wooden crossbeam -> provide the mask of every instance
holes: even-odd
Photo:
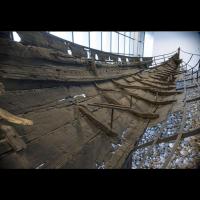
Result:
[[[144,81],[135,77],[136,76],[132,76],[134,79],[143,84],[146,85],[159,89],[169,90],[177,88],[174,86],[160,86],[150,83],[149,84],[146,80]]]
[[[157,94],[158,92],[158,95],[163,96],[168,96],[176,94],[180,94],[183,92],[179,91],[163,91],[159,90],[144,86],[128,85],[119,83],[119,82],[112,80],[112,82],[116,84],[119,88],[127,88],[140,89],[146,91],[148,91],[154,94]]]
[[[109,91],[120,91],[112,88],[104,88],[100,87],[96,82],[95,84],[96,88],[100,90]]]
[[[83,105],[79,105],[78,108],[82,114],[83,114],[93,123],[100,129],[104,132],[109,136],[114,137],[116,137],[118,134],[112,130],[106,125],[101,122],[84,106]]]
[[[175,85],[174,81],[173,83],[171,82],[167,82],[157,81],[159,80],[155,81],[157,80],[145,79],[145,82],[148,82],[162,85]]]
[[[131,113],[135,115],[136,116],[146,119],[155,119],[159,117],[159,114],[149,113],[143,113],[136,111],[133,109],[129,107],[125,106],[112,104],[98,103],[93,103],[91,104],[87,104],[90,106],[95,106],[105,108],[115,109],[117,110],[126,111]]]
[[[144,101],[148,103],[154,104],[157,105],[163,105],[170,104],[177,101],[178,100],[173,100],[161,101],[155,100],[157,101],[145,98],[144,97],[129,91],[130,90],[124,89],[123,90],[124,92],[133,97]]]
[[[0,109],[0,118],[1,118],[12,123],[24,125],[33,125],[33,121],[23,118],[16,116],[1,108]]]
[[[109,103],[119,105],[121,105],[117,100],[111,97],[107,94],[106,93],[102,93],[102,95],[108,102]]]
[[[175,83],[175,82],[161,81],[160,79],[158,80],[159,79],[154,80],[150,80],[152,79],[156,79],[154,78],[153,78],[150,74],[148,78],[142,77],[140,78],[143,80],[147,81],[148,82],[157,83],[163,85],[174,85]],[[151,79],[149,79],[150,77]]]

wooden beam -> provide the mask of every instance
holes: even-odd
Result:
[[[13,149],[13,150],[17,151],[17,152],[22,150],[26,148],[26,144],[24,142],[20,137],[14,128],[10,126],[4,125],[0,125],[0,129],[5,133],[5,138],[6,140]]]
[[[146,119],[155,119],[159,117],[159,114],[149,113],[143,113],[136,111],[133,109],[129,107],[125,106],[112,104],[98,103],[94,103],[92,104],[87,104],[90,106],[95,106],[105,108],[115,109],[129,112],[135,115],[136,116]]]
[[[174,100],[162,101],[157,101],[145,98],[143,96],[139,96],[139,95],[129,91],[127,89],[123,89],[123,91],[132,97],[134,97],[134,98],[142,100],[148,103],[154,104],[157,105],[163,105],[170,104],[177,101],[178,100]]]
[[[150,83],[147,82],[137,78],[134,76],[132,76],[134,79],[143,84],[146,85],[159,89],[168,90],[174,89],[177,87],[173,86],[160,86]]]
[[[119,83],[119,82],[112,80],[112,82],[116,84],[119,88],[127,88],[140,89],[146,91],[148,91],[154,94],[158,93],[158,95],[163,96],[168,96],[176,94],[180,94],[183,92],[178,91],[180,92],[176,91],[163,91],[159,90],[144,86],[128,85]]]
[[[12,123],[24,125],[33,125],[33,121],[32,121],[28,119],[23,118],[16,116],[1,108],[0,109],[0,118],[1,118]]]
[[[114,137],[116,137],[118,134],[112,130],[106,125],[99,121],[85,106],[81,105],[79,105],[78,108],[82,114],[83,114],[93,123],[100,129],[104,132],[109,136]]]

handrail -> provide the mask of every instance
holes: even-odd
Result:
[[[152,57],[160,57],[164,55],[168,55],[173,54],[178,51],[176,50],[170,53],[163,54],[154,56]]]
[[[196,63],[194,67],[193,65],[193,67],[190,65],[183,61],[183,62],[187,64],[184,65],[188,65],[191,66],[193,68],[188,69],[187,71],[193,70],[200,62],[200,58],[197,63]]]
[[[192,54],[193,55],[200,56],[200,54],[196,54],[187,52],[181,49],[179,50],[183,52],[191,55]]]

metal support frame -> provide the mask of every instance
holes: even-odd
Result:
[[[110,32],[110,52],[112,52],[112,32]]]
[[[102,50],[102,31],[101,33],[101,52]]]
[[[165,61],[165,56],[163,55],[164,63]]]
[[[74,44],[74,32],[72,30],[72,41]]]
[[[119,32],[118,34],[118,55],[119,53]]]
[[[90,32],[89,30],[88,35],[89,47],[90,49]]]
[[[129,39],[129,56],[131,54],[130,50],[130,46],[132,39]],[[131,36],[131,32],[129,32],[130,37]]]
[[[125,54],[125,49],[126,45],[125,47],[126,36],[124,36],[124,56]]]

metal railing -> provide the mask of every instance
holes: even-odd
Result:
[[[191,55],[187,62],[183,61],[184,65],[182,65],[183,72],[185,70],[187,72],[186,76],[191,76],[191,80],[192,78],[193,80],[195,73],[196,75],[197,82],[199,78],[200,64],[200,58],[198,59],[197,63],[193,66],[189,64],[194,56],[196,56],[200,57],[200,55],[200,54],[196,54],[187,52],[181,49],[180,51],[186,54],[187,54]],[[188,70],[188,66],[190,67]],[[189,72],[191,73],[188,73]]]

